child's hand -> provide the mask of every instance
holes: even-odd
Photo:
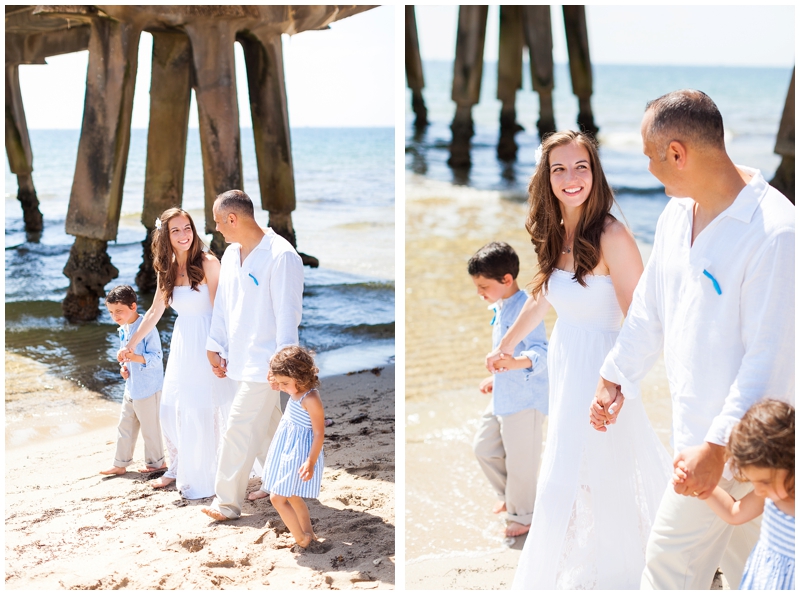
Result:
[[[310,461],[311,460],[306,460],[301,466],[298,473],[303,481],[307,481],[313,478],[314,466]]]
[[[120,373],[123,379],[127,380],[129,377],[129,372],[127,366],[121,366],[120,369]]]
[[[682,483],[688,478],[688,474],[683,461],[678,461],[674,468],[672,482],[674,485]]]
[[[276,391],[280,390],[278,384],[273,375],[271,370],[270,370],[267,377],[269,385],[272,390]]]
[[[479,389],[481,393],[486,394],[493,392],[493,375],[481,381],[479,385]]]

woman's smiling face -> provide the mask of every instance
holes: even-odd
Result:
[[[193,234],[191,224],[187,216],[181,215],[177,215],[168,221],[166,225],[168,229],[170,242],[175,252],[183,252],[188,251],[192,244]]]
[[[549,154],[549,162],[550,182],[553,193],[564,206],[576,208],[582,205],[589,197],[592,187],[593,179],[589,152],[586,148],[575,142],[570,143],[553,148]]]

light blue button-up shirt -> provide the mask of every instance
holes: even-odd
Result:
[[[513,353],[514,357],[521,356],[528,357],[532,363],[531,367],[494,374],[493,395],[493,413],[498,416],[509,415],[527,409],[533,408],[548,414],[549,385],[547,367],[547,353],[548,343],[543,321],[517,345]],[[516,320],[527,298],[527,294],[521,290],[499,304],[494,304],[495,317],[492,323],[492,334],[493,348],[497,347],[509,328]]]
[[[134,349],[135,354],[143,356],[145,360],[144,364],[131,361],[126,363],[130,375],[126,381],[126,391],[132,400],[138,400],[146,398],[161,390],[163,385],[164,374],[163,365],[163,356],[160,337],[155,326]],[[140,316],[132,324],[120,326],[118,332],[120,339],[120,346],[125,347],[142,322],[144,317]]]

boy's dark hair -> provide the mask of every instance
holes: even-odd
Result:
[[[122,303],[129,307],[138,302],[136,292],[129,285],[121,285],[112,289],[107,295],[105,299],[106,304],[115,304]]]
[[[504,242],[491,242],[478,250],[468,261],[468,271],[471,276],[481,276],[502,282],[506,274],[511,274],[513,279],[517,278],[520,266],[518,255],[510,245]]]

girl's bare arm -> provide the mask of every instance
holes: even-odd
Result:
[[[720,487],[716,487],[711,494],[705,501],[719,517],[729,524],[734,525],[741,525],[757,517],[763,513],[764,505],[764,499],[751,492],[738,501]]]

